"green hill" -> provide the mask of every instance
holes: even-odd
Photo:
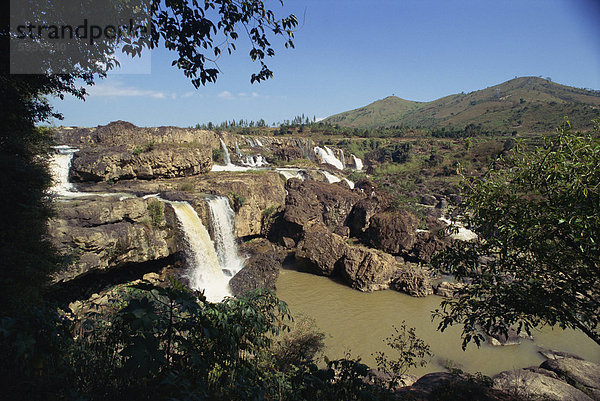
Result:
[[[600,117],[600,91],[581,89],[558,84],[538,77],[522,77],[513,79],[495,86],[465,94],[455,94],[429,102],[414,102],[391,96],[357,109],[330,116],[323,121],[335,125],[358,128],[367,128],[400,126],[418,128],[464,127],[469,124],[481,125],[484,129],[493,130],[527,132],[538,132],[556,128],[566,115],[576,127],[582,128],[589,127],[591,119]]]

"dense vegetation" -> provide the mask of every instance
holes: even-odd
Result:
[[[459,278],[468,278],[470,285],[461,290],[459,299],[444,301],[439,313],[441,330],[455,323],[462,323],[465,343],[471,340],[478,342],[482,339],[480,330],[505,334],[512,325],[530,333],[531,328],[546,324],[578,329],[600,345],[600,247],[600,138],[596,119],[596,131],[588,133],[573,133],[567,121],[555,135],[548,136],[543,147],[527,150],[519,143],[510,157],[504,159],[482,177],[466,177],[462,210],[466,223],[480,234],[478,240],[457,244],[439,258],[439,265]]]

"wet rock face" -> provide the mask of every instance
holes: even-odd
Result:
[[[133,263],[141,263],[165,258],[179,251],[176,236],[176,222],[172,211],[166,208],[160,213],[153,212],[149,204],[157,200],[127,199],[119,202],[109,198],[97,197],[88,197],[64,202],[59,205],[56,217],[49,222],[49,231],[51,242],[71,261],[65,269],[57,273],[53,279],[55,282],[68,281],[91,272],[105,271]]]
[[[416,237],[416,230],[418,222],[415,216],[408,212],[402,210],[394,213],[390,212],[383,212],[377,213],[371,217],[368,229],[365,232],[366,239],[371,246],[389,253],[397,254],[404,250],[409,251],[413,247]]]

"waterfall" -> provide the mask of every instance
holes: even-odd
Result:
[[[203,290],[207,299],[212,302],[220,302],[226,297],[231,295],[228,284],[230,277],[226,276],[223,271],[213,242],[198,215],[189,203],[185,202],[170,202],[174,209],[178,220],[184,233],[187,249],[187,254],[189,266],[188,276],[190,281],[190,287],[195,290]]]
[[[264,147],[264,146],[258,138],[256,138],[255,141],[257,146],[260,147]]]
[[[314,152],[320,159],[322,163],[326,163],[331,165],[343,171],[344,167],[341,161],[337,158],[332,150],[325,146],[324,149],[319,147],[314,147]]]
[[[227,147],[222,138],[219,138],[223,153],[223,158],[225,165],[232,165],[230,155]]]
[[[218,260],[222,270],[231,276],[235,275],[237,272],[243,268],[244,261],[239,257],[234,235],[234,213],[230,206],[227,197],[216,197],[207,200],[210,211],[210,216],[211,222]]]
[[[265,166],[269,164],[266,160],[262,155],[257,155],[253,156],[246,156],[242,164],[246,166],[253,167],[260,167]]]
[[[361,171],[363,167],[363,163],[361,159],[356,157],[356,156],[352,154],[351,157],[352,155],[353,160],[356,170]]]
[[[237,141],[235,141],[235,150],[236,154],[240,157],[243,156],[243,155],[240,149]]]
[[[351,189],[355,188],[354,187],[354,182],[351,181],[346,178],[341,178],[341,179],[325,170],[319,170],[325,177],[328,183],[334,183],[339,182],[343,180],[348,184]]]
[[[339,149],[340,158],[339,158],[341,162],[343,167],[345,168],[346,166],[345,156],[343,150],[341,149]]]
[[[277,168],[276,171],[280,173],[286,180],[286,181],[291,178],[297,178],[303,181],[304,181],[305,177],[302,171],[302,170],[294,168]]]
[[[73,155],[78,149],[64,145],[53,147],[56,151],[50,164],[50,168],[53,181],[53,185],[50,191],[51,193],[62,196],[70,196],[75,190],[73,184],[68,181],[69,171]]]
[[[320,170],[321,174],[323,174],[328,183],[333,183],[340,182],[341,180],[341,179],[332,174],[327,171],[323,170]]]

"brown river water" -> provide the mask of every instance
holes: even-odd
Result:
[[[383,350],[392,358],[393,354],[383,340],[393,333],[393,325],[399,327],[404,319],[407,326],[416,328],[416,334],[430,346],[433,354],[427,366],[412,369],[410,373],[418,375],[443,370],[447,360],[453,365],[471,373],[480,372],[486,375],[493,375],[505,370],[538,365],[545,360],[537,351],[537,346],[573,353],[585,359],[600,363],[600,347],[580,332],[547,327],[533,333],[535,341],[525,340],[519,345],[495,347],[484,344],[479,348],[471,343],[464,352],[461,347],[460,327],[454,326],[442,333],[436,330],[438,321],[431,321],[431,311],[437,308],[442,298],[437,296],[415,298],[392,290],[369,293],[359,292],[328,278],[283,268],[277,283],[277,295],[288,304],[293,315],[305,315],[314,319],[319,329],[327,334],[325,355],[332,359],[343,357],[346,350],[350,350],[353,357],[361,357],[364,363],[376,367],[373,353]]]

